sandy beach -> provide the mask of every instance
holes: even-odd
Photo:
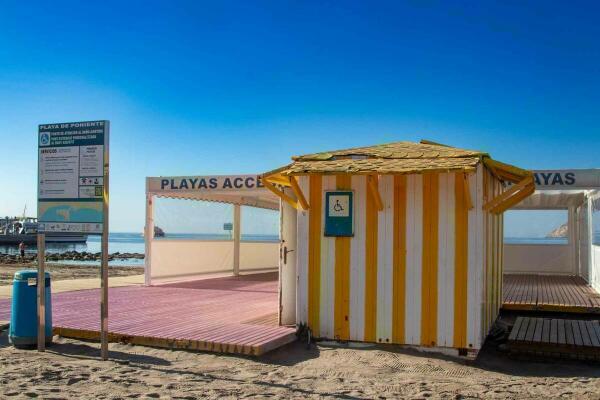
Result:
[[[425,354],[392,346],[388,347],[371,346],[359,349],[323,345],[307,347],[297,342],[257,358],[166,350],[121,344],[110,344],[111,358],[108,362],[99,361],[99,344],[55,337],[55,344],[42,354],[34,350],[17,350],[7,344],[6,331],[0,335],[0,394],[1,398],[93,399],[154,398],[192,399],[201,398],[335,398],[358,399],[387,398],[463,398],[534,399],[561,398],[600,399],[600,370],[597,365],[565,361],[534,362],[512,359],[490,347],[484,348],[475,362],[467,363],[432,354]]]
[[[99,344],[55,336],[53,345],[44,353],[13,348],[8,342],[6,328],[0,335],[0,398],[95,399],[157,398],[172,399],[223,398],[334,398],[357,399],[390,398],[437,398],[460,399],[468,398],[531,399],[563,398],[600,399],[600,365],[581,361],[515,359],[498,350],[494,344],[488,342],[475,361],[467,361],[401,347],[364,344],[347,345],[327,341],[312,345],[296,342],[259,357],[249,357],[153,348],[119,343],[110,343],[110,361],[99,361]],[[53,276],[61,276],[65,284],[73,286],[97,276],[97,269],[86,266],[51,265]],[[22,266],[0,266],[5,281]],[[111,268],[111,274],[140,273],[139,268]]]

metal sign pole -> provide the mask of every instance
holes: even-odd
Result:
[[[46,302],[45,295],[45,234],[40,232],[37,236],[37,245],[38,253],[37,257],[38,263],[37,286],[38,324],[38,335],[37,342],[38,352],[45,352],[45,306]]]
[[[101,244],[102,261],[101,262],[101,356],[102,360],[108,360],[108,250],[109,220],[108,216],[109,210],[109,173],[108,152],[105,148],[104,163],[104,169],[103,173],[104,177],[103,208],[103,228]]]

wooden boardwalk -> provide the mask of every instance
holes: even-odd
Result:
[[[511,352],[560,357],[600,360],[600,324],[598,320],[582,320],[560,319],[540,318],[518,317],[508,339],[508,345]]]
[[[277,273],[264,273],[236,277],[216,278],[150,287],[136,286],[109,289],[109,340],[151,346],[258,355],[295,340],[295,328],[277,326],[278,290]],[[52,307],[54,331],[61,336],[85,339],[99,339],[99,290],[94,289],[60,293],[52,295]],[[10,320],[10,300],[0,300],[0,320]]]
[[[506,310],[545,311],[580,313],[600,313],[600,295],[585,282],[582,278],[574,276],[540,275],[527,275],[505,274],[503,284],[503,303],[502,308]]]

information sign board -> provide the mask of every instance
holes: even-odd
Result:
[[[38,136],[38,231],[42,233],[51,232],[63,232],[93,234],[103,233],[104,183],[108,155],[109,120],[48,124],[39,125]]]

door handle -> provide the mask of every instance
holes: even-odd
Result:
[[[283,253],[283,260],[284,264],[287,264],[287,254],[294,251],[295,250],[288,250],[287,246],[284,246]]]

